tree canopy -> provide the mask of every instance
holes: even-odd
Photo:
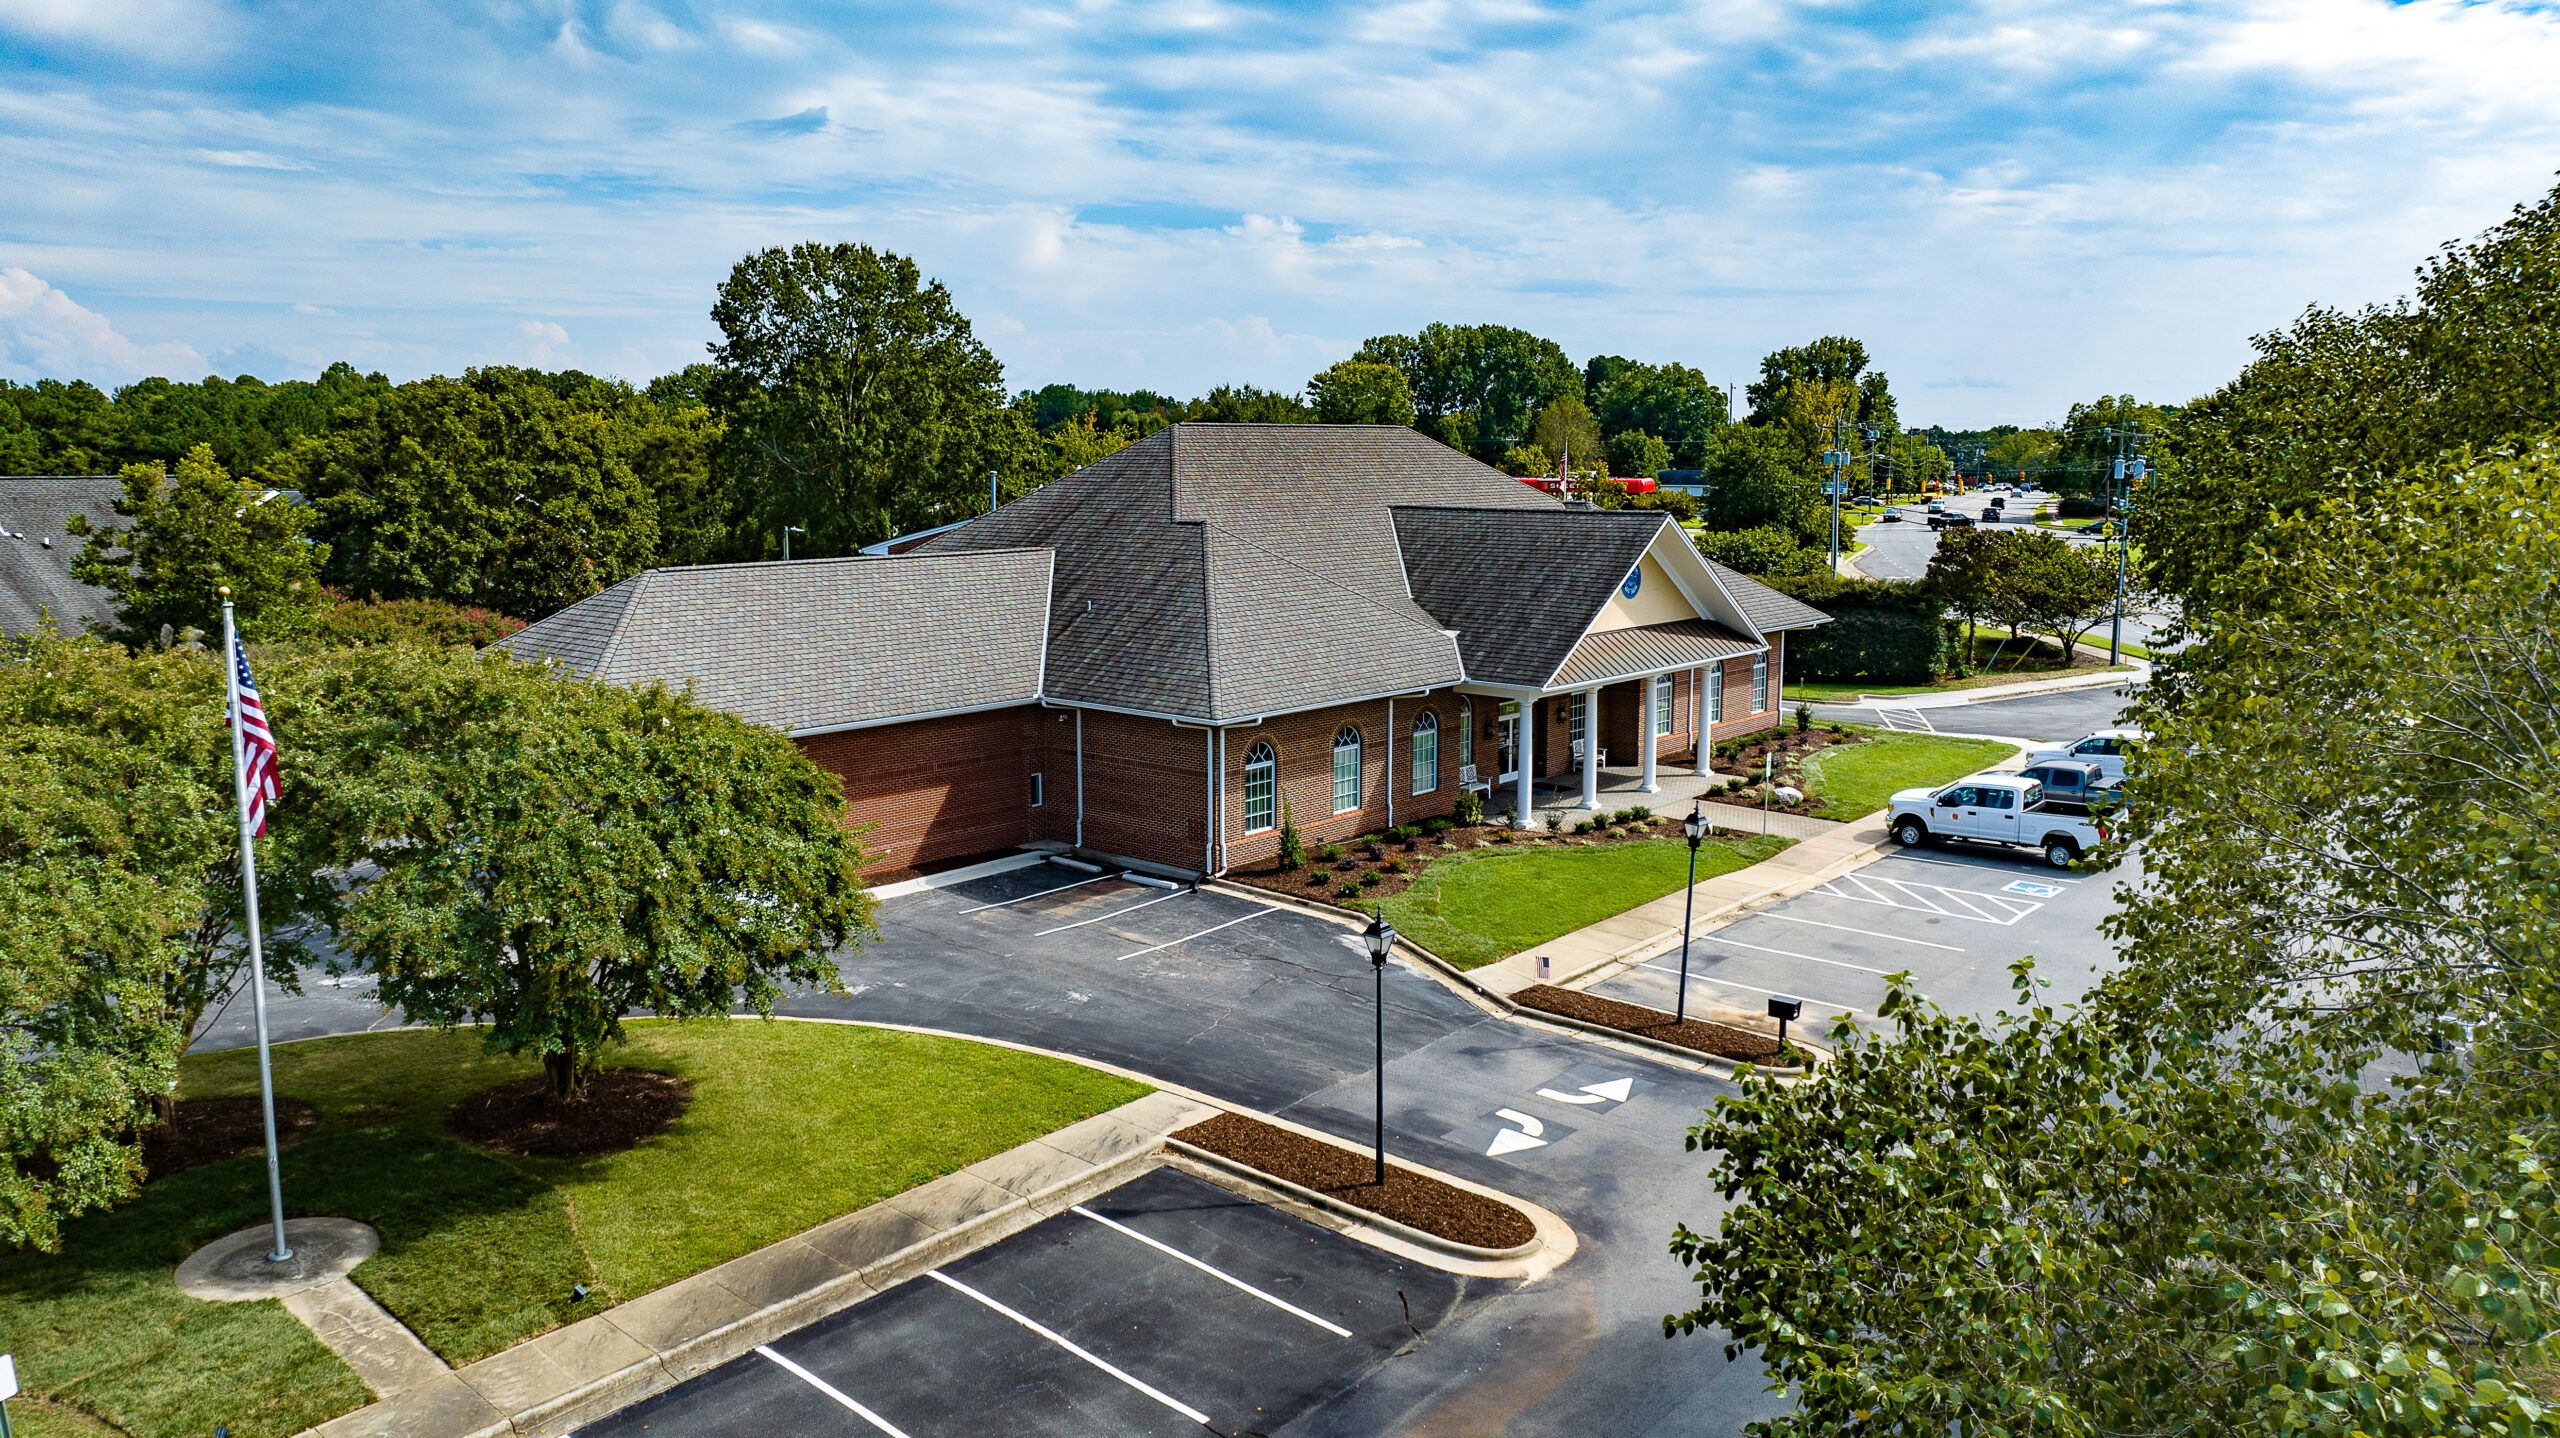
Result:
[[[1325,423],[1412,425],[1418,415],[1404,372],[1386,363],[1354,359],[1341,361],[1312,377],[1306,389],[1316,418]]]
[[[1728,420],[1725,393],[1694,368],[1676,363],[1654,365],[1622,360],[1606,365],[1595,359],[1585,374],[1602,376],[1587,386],[1587,400],[1601,429],[1612,437],[1634,430],[1654,436],[1668,447],[1672,464],[1694,468],[1700,461],[1708,433]]]
[[[1480,458],[1490,459],[1527,440],[1533,419],[1555,400],[1582,394],[1582,375],[1556,343],[1509,326],[1429,324],[1413,335],[1385,335],[1367,339],[1353,358],[1388,365],[1403,373],[1416,410],[1418,427]]]
[[[804,243],[759,251],[741,260],[721,286],[712,316],[723,337],[712,349],[722,374],[717,391],[728,428],[724,453],[744,534],[732,552],[777,554],[785,526],[807,530],[800,554],[845,555],[866,544],[984,512],[988,477],[1034,466],[1034,439],[1022,416],[1008,408],[1001,367],[939,281],[927,281],[912,259],[861,245]]]
[[[165,628],[173,638],[188,631],[220,636],[221,588],[231,589],[240,632],[250,638],[288,635],[302,629],[328,601],[319,579],[331,550],[308,539],[314,517],[302,503],[226,473],[209,445],[197,445],[169,473],[149,462],[126,467],[114,510],[126,523],[91,531],[83,517],[73,516],[72,534],[87,536],[73,574],[116,595],[122,631],[133,643],[153,642]]]

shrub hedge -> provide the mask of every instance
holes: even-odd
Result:
[[[1798,577],[1765,579],[1766,583],[1832,616],[1832,623],[1790,635],[1787,658],[1788,677],[1818,682],[1864,681],[1918,684],[1963,673],[1966,665],[1960,623],[1946,614],[1943,603],[1924,586],[1905,582],[1845,578],[1828,572]]]

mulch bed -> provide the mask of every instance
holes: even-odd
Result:
[[[257,1096],[181,1100],[176,1106],[174,1123],[170,1131],[150,1131],[144,1135],[143,1154],[147,1172],[155,1178],[264,1149],[262,1106]],[[308,1102],[279,1096],[275,1102],[279,1147],[299,1137],[317,1122],[317,1110]]]
[[[1708,800],[1759,809],[1762,805],[1758,789],[1765,759],[1773,759],[1774,783],[1807,792],[1803,766],[1808,757],[1828,747],[1866,742],[1871,736],[1854,730],[1835,734],[1824,724],[1802,733],[1796,731],[1790,714],[1779,728],[1717,746],[1713,763],[1718,772],[1744,775],[1750,782],[1731,793],[1709,793]],[[1771,811],[1821,818],[1820,804],[1807,793],[1807,800],[1796,805],[1770,804]]]
[[[1375,1155],[1350,1150],[1237,1114],[1223,1113],[1174,1134],[1179,1139],[1260,1171],[1293,1182],[1444,1239],[1490,1249],[1507,1249],[1527,1242],[1536,1235],[1533,1223],[1513,1207],[1390,1163],[1383,1191],[1375,1182]]]
[[[447,1115],[447,1127],[455,1136],[484,1149],[539,1157],[584,1158],[624,1151],[666,1130],[690,1107],[690,1084],[674,1076],[636,1069],[604,1069],[590,1077],[578,1102],[564,1105],[553,1102],[547,1078],[537,1076],[487,1089],[459,1100]]]
[[[1695,1018],[1677,1023],[1669,1012],[1543,983],[1519,990],[1510,996],[1514,1003],[1727,1059],[1769,1065],[1780,1061],[1780,1046],[1774,1037]],[[1806,1058],[1791,1042],[1787,1061],[1802,1064]]]

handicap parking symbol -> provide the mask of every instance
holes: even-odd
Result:
[[[2012,893],[2035,898],[2050,898],[2061,894],[2060,886],[2027,880],[2017,880],[2005,886],[2004,892]]]

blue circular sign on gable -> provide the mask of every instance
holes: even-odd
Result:
[[[1621,587],[1621,594],[1631,600],[1638,595],[1642,584],[1642,577],[1640,568],[1629,572]]]

